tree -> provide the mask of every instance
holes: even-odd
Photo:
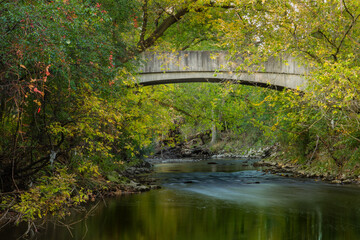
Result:
[[[308,77],[309,88],[302,96],[300,103],[296,95],[284,97],[289,100],[284,106],[284,110],[288,115],[285,122],[280,123],[286,130],[284,134],[294,141],[302,136],[307,135],[303,140],[307,142],[307,153],[308,159],[313,159],[315,152],[323,151],[337,166],[342,167],[351,160],[358,160],[359,128],[358,122],[359,102],[358,96],[359,86],[358,74],[359,70],[359,44],[356,39],[359,34],[359,22],[360,7],[358,2],[342,0],[336,1],[322,1],[255,1],[251,7],[232,10],[234,17],[232,22],[221,20],[220,27],[223,31],[223,44],[231,47],[233,52],[242,57],[249,60],[249,64],[268,57],[284,54],[290,54],[299,58],[310,70]],[[280,114],[280,119],[285,119],[285,115]]]
[[[75,167],[92,159],[94,164],[99,164],[99,160],[110,158],[109,162],[130,161],[148,140],[151,132],[140,126],[151,119],[139,120],[144,104],[140,104],[142,96],[137,96],[138,90],[128,88],[132,75],[133,63],[121,63],[118,59],[124,57],[127,50],[125,41],[120,33],[124,29],[133,30],[125,20],[130,15],[136,5],[121,1],[98,3],[90,1],[1,1],[1,19],[3,28],[1,28],[0,77],[1,90],[0,103],[0,120],[1,124],[0,159],[2,186],[2,191],[8,191],[14,188],[26,188],[27,184],[41,172],[58,163]],[[122,6],[124,12],[107,11],[115,6]],[[103,162],[103,167],[110,164]]]

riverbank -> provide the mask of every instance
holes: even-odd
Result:
[[[274,154],[273,156],[259,160],[258,162],[254,163],[254,166],[259,166],[266,167],[265,172],[269,172],[275,174],[286,177],[307,178],[315,179],[319,181],[323,181],[328,182],[334,184],[360,184],[360,175],[357,174],[357,170],[352,171],[348,169],[327,169],[323,167],[319,163],[318,165],[314,164],[300,164],[296,162],[287,159],[278,154]]]
[[[299,163],[297,159],[293,160],[288,158],[284,153],[279,150],[278,146],[265,147],[256,149],[251,148],[242,154],[226,153],[225,152],[211,156],[212,159],[233,158],[239,158],[260,159],[253,163],[255,165],[253,166],[266,167],[263,171],[279,175],[285,177],[305,178],[309,178],[327,182],[334,184],[360,184],[360,169],[358,165],[352,166],[344,165],[346,166],[339,167],[329,159],[321,158],[315,159],[311,162]]]
[[[24,232],[23,238],[27,238],[39,231],[40,227],[48,221],[59,221],[70,215],[70,212],[86,211],[83,206],[88,203],[97,201],[107,197],[112,197],[127,194],[131,194],[143,192],[160,187],[154,184],[154,179],[147,176],[152,170],[153,165],[145,161],[142,161],[137,164],[127,167],[122,172],[113,171],[104,175],[98,174],[94,175],[90,175],[85,178],[77,176],[68,173],[63,169],[55,171],[52,177],[44,177],[35,182],[32,187],[27,190],[4,193],[0,193],[0,230],[7,226],[23,224],[27,224],[27,228]]]

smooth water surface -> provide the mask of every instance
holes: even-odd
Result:
[[[82,222],[72,226],[72,233],[75,239],[102,240],[186,240],[193,239],[199,240],[272,239],[277,240],[304,239],[360,239],[360,188],[356,186],[340,186],[317,182],[313,180],[293,179],[265,173],[253,167],[244,160],[212,160],[215,164],[207,164],[211,161],[157,164],[155,176],[160,179],[162,189],[141,194],[129,195],[107,200],[107,206],[101,203],[93,215]],[[67,228],[50,226],[41,233],[38,239],[72,239]]]

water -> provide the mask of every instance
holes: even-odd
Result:
[[[288,240],[293,239],[360,239],[360,188],[356,186],[340,186],[317,182],[313,180],[293,179],[265,173],[251,166],[244,160],[216,160],[216,164],[208,164],[210,161],[157,164],[155,176],[160,179],[163,188],[142,194],[128,195],[106,200],[106,207],[102,202],[92,215],[82,222],[71,226],[71,235],[67,228],[50,225],[40,233],[37,239],[70,239],[72,234],[74,239],[101,240],[173,240],[199,240],[272,239],[277,240],[284,239]]]

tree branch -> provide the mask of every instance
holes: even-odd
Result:
[[[319,63],[321,64],[322,62],[320,58],[313,54],[308,51],[302,50],[300,48],[300,51],[306,54],[315,60]]]
[[[154,21],[155,27],[158,27],[159,25],[159,21],[161,17],[164,12],[164,11],[162,8],[161,11],[157,13],[157,16]]]
[[[336,56],[339,52],[345,39],[349,33],[350,31],[353,27],[360,16],[360,14],[356,16],[353,20],[348,29],[343,36],[336,51],[334,55],[336,58]]]
[[[144,51],[151,46],[164,34],[166,30],[174,24],[178,22],[181,18],[189,12],[189,7],[185,7],[181,9],[175,14],[172,14],[168,17],[158,26],[156,28],[150,35],[147,39],[141,38],[140,36],[140,40],[137,45],[138,49],[136,50],[140,53]],[[210,4],[205,4],[202,6],[207,7],[217,7],[227,9],[234,8],[234,6],[230,5],[218,5],[217,6],[215,2],[210,2]],[[199,8],[194,10],[197,12],[201,12],[205,10],[203,8]],[[195,0],[191,1],[195,3],[197,1]],[[142,33],[143,36],[146,33]],[[166,12],[164,8],[163,11],[165,11]],[[145,17],[144,19],[145,22]],[[146,20],[147,22],[147,17]],[[145,16],[145,12],[144,15]]]
[[[139,53],[143,52],[144,51],[155,43],[164,33],[167,29],[180,20],[183,16],[189,12],[189,8],[183,8],[174,15],[172,15],[168,17],[152,32],[148,38],[141,41],[141,39],[137,45],[138,49],[137,49]]]
[[[196,41],[195,42],[196,38],[193,38],[190,43],[182,48],[181,47],[181,51],[184,51],[190,47],[191,45],[195,45],[207,39],[205,38],[201,38]]]
[[[324,33],[320,30],[318,30],[318,34],[319,33],[324,37],[327,42],[335,48],[337,48],[337,47]]]
[[[145,0],[143,7],[143,22],[141,31],[140,40],[139,42],[144,42],[145,34],[147,29],[148,17],[148,0]]]
[[[349,10],[345,2],[345,0],[342,0],[342,2],[346,12],[350,15],[353,20],[354,20],[354,16],[353,15]]]

